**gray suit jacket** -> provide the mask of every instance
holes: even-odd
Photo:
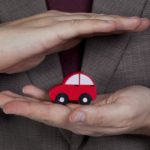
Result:
[[[92,76],[96,83],[98,88],[98,92],[103,93],[108,92],[112,92],[124,87],[137,84],[138,85],[142,85],[150,87],[150,30],[141,33],[121,35],[106,37],[98,37],[87,40],[83,62],[82,67],[82,71]],[[150,142],[149,144],[150,137],[125,135],[105,137],[96,137],[98,138],[75,135],[68,131],[51,127],[21,117],[11,116],[7,116],[2,113],[0,115],[0,150],[75,150],[79,149],[88,150],[141,150],[150,150]],[[47,90],[54,85],[62,81],[63,76],[59,59],[58,54],[54,54],[47,57],[45,61],[37,67],[27,72],[13,75],[0,74],[0,91],[5,90],[11,90],[20,94],[23,86],[27,84],[34,84],[41,88]],[[150,17],[150,0],[94,0],[92,12],[130,16]],[[0,22],[5,22],[29,16],[46,11],[46,5],[44,0],[0,0]]]

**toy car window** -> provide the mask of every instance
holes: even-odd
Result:
[[[64,83],[67,85],[79,85],[79,74],[77,74],[72,76]]]
[[[94,85],[93,81],[87,76],[82,74],[80,76],[80,85]]]

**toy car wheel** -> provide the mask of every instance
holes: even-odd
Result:
[[[79,99],[79,103],[82,105],[87,105],[91,103],[92,99],[92,97],[88,94],[82,94]]]
[[[68,103],[69,101],[69,99],[67,95],[63,93],[59,94],[56,96],[56,98],[55,103],[59,104],[63,104],[64,105]]]

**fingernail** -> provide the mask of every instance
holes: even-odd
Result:
[[[22,94],[27,95],[28,95],[28,91],[27,91],[25,86],[22,90]]]
[[[22,92],[23,93],[25,93],[25,89],[23,87]]]
[[[6,114],[11,114],[7,109],[3,108],[3,112]]]
[[[78,112],[72,119],[72,121],[77,123],[84,122],[86,117],[84,112]]]
[[[3,110],[4,113],[7,114],[17,114],[15,115],[20,114],[20,109],[12,108],[4,107]]]

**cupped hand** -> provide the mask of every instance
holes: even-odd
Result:
[[[34,86],[30,85],[31,86],[26,86],[23,91],[27,95],[21,96],[23,95],[19,95],[10,91],[4,91],[0,93],[0,108],[7,114],[13,114],[26,117],[33,120],[40,122],[41,122],[48,125],[66,129],[70,130],[68,129],[70,128],[67,119],[69,115],[71,110],[69,107],[52,103],[50,101],[47,93],[44,91]]]
[[[22,72],[30,69],[38,65],[44,60],[47,55],[64,50],[66,50],[78,44],[82,39],[82,38],[101,35],[108,34],[115,34],[127,32],[139,32],[144,30],[149,27],[150,23],[148,19],[144,18],[132,17],[125,17],[109,15],[89,13],[68,13],[57,11],[48,11],[48,12],[23,19],[7,23],[1,24],[0,29],[0,73],[13,73]]]
[[[70,104],[65,106],[57,104],[51,103],[49,102],[47,94],[43,90],[31,85],[24,88],[24,93],[29,96],[17,97],[13,95],[14,98],[9,99],[5,101],[1,101],[1,106],[6,114],[13,114],[23,116],[37,121],[42,122],[48,125],[66,129],[75,133],[78,134],[93,136],[105,136],[110,135],[131,134],[137,134],[150,135],[150,92],[149,88],[141,86],[134,86],[123,89],[118,91],[114,93],[103,95],[98,96],[96,101],[88,106],[83,106],[75,104]]]
[[[114,93],[99,96],[96,101],[92,105],[88,106],[81,106],[72,111],[70,115],[69,116],[69,122],[75,125],[76,124],[75,128],[73,132],[80,134],[94,136],[120,135],[121,134],[137,134],[150,135],[150,89],[142,86],[133,86],[118,91]]]

